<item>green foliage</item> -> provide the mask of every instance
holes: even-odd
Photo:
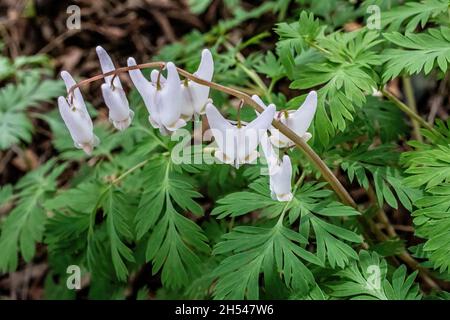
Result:
[[[280,39],[277,43],[277,47],[281,52],[290,51],[290,49],[294,49],[298,53],[299,53],[306,48],[320,35],[321,31],[320,21],[315,18],[313,14],[309,14],[305,11],[302,11],[299,18],[298,22],[288,23],[280,23],[275,27],[275,32],[279,35]]]
[[[398,155],[390,145],[382,145],[376,148],[369,149],[368,143],[358,146],[354,146],[352,151],[348,154],[344,156],[341,165],[342,169],[346,172],[351,182],[356,178],[358,184],[368,190],[370,186],[370,180],[367,173],[372,174],[373,185],[378,200],[378,204],[381,208],[384,201],[396,210],[398,207],[397,197],[406,209],[412,210],[412,202],[420,195],[419,191],[406,185],[403,181],[405,180],[400,170],[389,165],[396,162]]]
[[[194,191],[190,179],[172,170],[171,165],[165,158],[156,159],[144,169],[144,175],[148,177],[145,183],[146,188],[141,197],[135,220],[138,239],[151,230],[146,252],[146,261],[153,261],[153,275],[162,269],[162,282],[169,287],[178,287],[189,282],[190,276],[199,272],[198,268],[201,261],[195,251],[206,253],[210,252],[207,243],[207,239],[200,228],[191,220],[177,212],[175,205],[184,211],[188,210],[197,215],[202,215],[202,208],[192,199],[201,196],[198,192]]]
[[[385,66],[385,70],[383,74],[383,80],[386,81],[395,77],[404,72],[410,75],[419,73],[423,71],[426,74],[430,73],[436,64],[442,72],[446,72],[450,61],[450,28],[446,27],[430,29],[426,32],[418,34],[407,33],[403,35],[397,32],[384,34],[386,39],[400,48],[394,48],[388,49],[384,52],[383,57],[387,62]]]
[[[19,199],[15,207],[11,212],[3,224],[0,239],[0,272],[14,271],[18,265],[18,253],[21,253],[25,261],[30,262],[35,254],[35,246],[36,242],[41,242],[43,235],[47,218],[46,212],[42,203],[56,191],[57,182],[56,180],[64,169],[66,165],[55,166],[55,161],[49,161],[37,170],[31,172],[21,179],[15,187]]]
[[[214,272],[219,278],[215,288],[215,299],[242,299],[246,297],[250,299],[259,299],[259,276],[262,271],[266,280],[283,274],[285,285],[296,290],[306,290],[315,282],[312,274],[302,261],[303,260],[316,264],[321,262],[312,254],[297,245],[307,243],[305,238],[298,233],[283,226],[281,221],[271,228],[252,227],[248,226],[236,227],[232,232],[225,235],[223,240],[214,249],[214,254],[233,254],[224,259],[220,265]]]
[[[420,28],[424,28],[427,22],[432,18],[434,18],[440,14],[447,12],[449,4],[448,5],[448,0],[426,0],[419,2],[410,1],[404,4],[406,5],[397,7],[385,12],[381,13],[382,28],[388,26],[390,30],[399,30],[401,26],[406,24],[405,28],[407,32],[411,32],[415,30],[420,23]]]
[[[359,261],[353,263],[346,268],[336,274],[341,280],[334,285],[330,285],[331,291],[331,296],[339,298],[345,298],[369,300],[375,299],[382,300],[419,300],[421,296],[418,285],[414,283],[417,273],[415,272],[406,277],[406,267],[403,265],[395,270],[389,280],[387,276],[387,263],[376,254],[365,251],[361,251],[359,255]]]
[[[406,248],[421,260],[422,266],[444,281],[450,280],[450,170],[450,122],[437,121],[433,130],[421,130],[425,142],[408,141],[412,131],[408,117],[379,91],[389,80],[421,73],[431,78],[437,75],[444,86],[450,58],[450,33],[447,16],[448,3],[444,0],[427,0],[419,2],[368,0],[362,2],[297,0],[270,1],[247,5],[235,0],[222,2],[228,17],[204,33],[194,29],[179,41],[163,47],[152,60],[173,61],[190,72],[197,68],[202,47],[209,47],[214,55],[215,82],[260,96],[268,103],[275,103],[279,110],[298,108],[310,90],[318,91],[318,108],[310,131],[313,137],[308,143],[317,152],[348,190],[364,193],[355,209],[341,203],[315,167],[304,154],[293,148],[281,150],[290,156],[296,181],[291,202],[281,202],[271,199],[268,177],[260,177],[265,163],[235,168],[229,165],[175,164],[170,156],[177,151],[177,138],[162,136],[148,124],[148,112],[135,90],[128,95],[135,114],[131,128],[118,133],[89,105],[88,109],[95,122],[95,132],[102,142],[89,157],[76,149],[57,111],[43,112],[42,105],[64,92],[61,81],[47,80],[52,62],[45,56],[19,57],[14,60],[0,56],[0,81],[9,81],[0,90],[0,149],[5,150],[15,145],[43,139],[32,124],[45,122],[51,130],[53,154],[48,161],[16,182],[10,181],[0,187],[0,272],[12,272],[35,258],[37,243],[45,254],[49,268],[45,283],[45,298],[77,298],[65,285],[68,265],[79,265],[88,287],[79,294],[91,299],[157,298],[162,299],[420,299],[417,275],[403,265],[394,268],[383,258],[404,254]],[[416,239],[425,241],[410,249],[412,236],[391,237],[387,240],[375,239],[373,228],[382,224],[372,219],[374,210],[385,209],[388,218],[412,215]],[[363,27],[348,33],[349,22],[362,21],[367,15],[366,8],[373,3],[381,7],[382,29],[377,31]],[[238,111],[227,96],[211,89],[211,97],[224,115],[235,121]],[[192,12],[206,16],[210,0],[193,0],[188,2]],[[253,20],[259,21],[256,33],[248,36],[242,26]],[[244,107],[239,114],[244,122],[254,118],[254,110]],[[188,156],[206,155],[206,142]],[[443,291],[427,297],[449,299]]]
[[[12,197],[13,193],[13,189],[11,185],[5,185],[0,188],[0,206],[1,206],[6,203]]]
[[[28,143],[31,142],[33,129],[33,126],[26,114],[27,108],[36,106],[40,103],[51,100],[63,93],[63,86],[61,81],[49,80],[42,81],[39,77],[33,76],[25,77],[23,81],[16,85],[11,83],[0,90],[0,150],[8,149],[11,145],[19,143],[22,140]]]
[[[382,42],[377,32],[364,30],[347,33],[334,32],[328,35],[323,34],[324,29],[318,20],[302,11],[299,22],[289,24],[283,23],[278,25],[275,31],[279,34],[280,38],[277,47],[281,61],[289,76],[293,81],[289,87],[293,89],[310,89],[320,85],[318,109],[315,119],[315,127],[321,129],[316,131],[318,137],[322,144],[326,145],[334,134],[336,129],[344,131],[347,125],[347,121],[353,121],[355,111],[363,106],[366,100],[365,95],[372,92],[377,86],[377,80],[372,71],[374,67],[382,63],[373,49]],[[316,56],[310,63],[305,66],[304,56],[308,54],[308,46],[315,50],[312,54]],[[290,101],[291,105],[298,102]]]
[[[129,202],[126,201],[126,195],[119,190],[110,187],[101,205],[104,211],[106,218],[107,231],[109,238],[112,260],[118,279],[124,281],[128,275],[128,271],[123,259],[134,262],[132,250],[124,243],[124,239],[130,241],[134,238],[131,229],[132,216],[130,214],[133,208],[129,206]]]
[[[330,199],[331,191],[323,189],[323,184],[313,184],[307,183],[298,189],[293,200],[285,204],[271,199],[267,192],[268,188],[267,180],[258,180],[249,186],[250,190],[230,194],[218,201],[218,204],[211,213],[221,218],[228,216],[236,217],[257,210],[261,210],[261,217],[274,218],[287,213],[289,226],[299,219],[300,227],[300,234],[307,239],[314,236],[317,249],[317,256],[322,264],[328,263],[333,267],[338,266],[343,267],[352,259],[357,257],[356,253],[345,241],[360,243],[362,238],[354,232],[338,225],[333,218],[338,217],[350,217],[360,215],[357,211]],[[334,224],[323,219],[328,217]]]
[[[410,176],[405,179],[408,185],[415,187],[423,187],[425,191],[424,195],[415,202],[417,208],[413,213],[414,221],[417,235],[427,240],[423,247],[433,265],[442,272],[450,272],[450,262],[448,258],[450,251],[450,237],[448,231],[450,227],[450,172],[448,169],[450,161],[450,149],[447,144],[432,147],[415,143],[416,150],[408,152],[403,155],[403,161],[407,167],[406,171]]]
[[[17,56],[14,60],[7,58],[9,57],[0,56],[0,81],[13,77],[21,80],[27,77],[31,74],[37,75],[42,74],[51,74],[50,70],[51,68],[51,62],[48,56],[44,55],[34,55],[32,56]]]

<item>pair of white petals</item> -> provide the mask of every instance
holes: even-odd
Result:
[[[74,142],[75,147],[84,150],[87,154],[91,154],[94,147],[99,144],[99,139],[93,132],[93,124],[88,112],[80,90],[77,88],[67,99],[61,95],[58,99],[58,105],[61,116],[67,127]],[[62,71],[61,76],[65,84],[67,91],[69,91],[71,87],[75,85],[76,83],[70,74],[66,71]]]
[[[273,147],[281,148],[293,146],[294,142],[279,132],[279,130],[272,127],[270,129],[271,134],[270,139],[267,134],[262,137],[261,142],[261,146],[267,162],[268,167],[271,193],[272,198],[281,201],[290,201],[293,197],[291,190],[292,168],[291,162],[289,156],[284,155],[280,161]],[[298,110],[282,111],[276,113],[274,117],[287,126],[306,142],[311,138],[311,134],[307,131],[314,117],[317,106],[317,92],[311,91],[308,95],[303,103]],[[251,98],[266,110],[267,108],[260,98],[255,95]]]
[[[100,142],[93,132],[93,123],[87,111],[86,105],[82,96],[81,92],[78,87],[68,99],[62,96],[58,98],[58,104],[60,113],[70,133],[76,147],[84,150],[87,154],[91,154],[93,149]],[[118,77],[108,76],[104,78],[105,82],[101,87],[105,103],[109,110],[109,119],[117,129],[122,130],[126,129],[130,124],[134,114],[130,108],[125,92]],[[98,46],[96,49],[103,74],[115,70],[114,64],[108,54],[102,47]],[[62,71],[61,76],[68,92],[72,86],[76,85],[76,83],[70,74],[66,71]]]
[[[291,190],[292,168],[290,159],[288,155],[284,155],[281,161],[279,160],[278,156],[274,150],[267,134],[267,133],[261,137],[261,146],[267,162],[269,175],[269,184],[271,193],[271,197],[275,200],[282,201],[290,201],[293,197]]]
[[[274,104],[266,106],[258,96],[254,95],[252,99],[265,109],[258,117],[249,124],[243,127],[238,127],[233,125],[221,115],[219,111],[211,104],[207,106],[206,113],[210,127],[215,138],[218,148],[215,155],[221,162],[231,164],[238,168],[241,164],[254,162],[258,156],[257,147],[260,143],[268,165],[271,195],[273,199],[280,201],[290,201],[293,196],[291,190],[292,167],[289,156],[285,155],[280,161],[272,146],[273,145],[278,148],[287,147],[294,145],[292,141],[270,125],[274,118],[279,120],[306,141],[311,138],[311,134],[307,132],[316,112],[317,102],[317,92],[311,91],[308,95],[305,101],[299,109],[294,111],[285,111],[276,112],[276,108]],[[269,139],[266,131],[270,128],[271,135]]]
[[[314,117],[317,107],[317,95],[316,91],[310,91],[303,104],[296,110],[280,111],[276,113],[275,118],[288,127],[304,140],[306,142],[313,136],[307,131]],[[270,140],[275,147],[280,148],[290,147],[294,145],[294,142],[281,133],[280,133],[278,129],[271,127],[270,130],[271,133]],[[258,96],[254,95],[251,98],[263,108],[267,108],[263,101]]]
[[[122,131],[129,127],[135,113],[130,109],[126,94],[118,77],[117,78],[111,75],[104,78],[105,82],[101,87],[102,93],[105,103],[109,110],[109,119],[117,129]],[[113,62],[108,54],[101,46],[97,46],[96,51],[98,56],[102,71],[105,74],[115,70]]]
[[[145,105],[149,113],[149,121],[152,126],[159,129],[162,134],[166,135],[186,125],[186,122],[191,119],[194,114],[203,114],[205,106],[208,102],[209,88],[208,86],[201,85],[190,80],[186,81],[181,81],[176,68],[172,62],[166,63],[167,74],[167,78],[161,75],[159,71],[155,70],[151,72],[150,81],[146,79],[140,70],[130,70],[129,73],[133,83],[142,97]],[[204,49],[202,53],[201,61],[197,71],[194,75],[204,80],[211,81],[213,75],[214,67],[212,56],[210,50]],[[132,58],[128,58],[128,67],[136,66],[136,61]]]
[[[210,128],[218,148],[215,152],[214,156],[224,163],[233,165],[237,168],[246,163],[253,163],[258,157],[257,147],[262,137],[267,131],[271,123],[276,111],[275,106],[271,105],[254,120],[246,125],[242,126],[232,124],[229,120],[225,119],[213,104],[209,103],[206,107],[206,114]]]
[[[218,148],[214,155],[217,158],[222,162],[233,165],[238,169],[241,164],[248,163],[252,163],[257,159],[258,155],[257,146],[261,144],[268,166],[269,171],[271,195],[274,200],[283,201],[288,201],[292,200],[291,185],[292,168],[290,159],[286,154],[280,163],[276,154],[268,137],[267,132],[275,115],[276,109],[274,105],[269,105],[255,120],[244,126],[239,127],[232,124],[222,116],[215,106],[210,103],[206,108],[207,119]]]

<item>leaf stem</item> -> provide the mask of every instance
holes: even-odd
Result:
[[[427,129],[437,136],[441,136],[441,134],[436,130],[435,130],[433,126],[419,116],[415,111],[410,108],[391,93],[387,90],[383,88],[381,91],[382,91],[383,95],[396,105],[399,109],[408,115],[411,119],[416,121],[423,127]]]
[[[89,229],[89,234],[92,235],[94,230],[95,218],[96,213],[101,204],[101,203],[103,199],[107,193],[111,188],[113,186],[122,180],[127,176],[136,170],[140,168],[154,158],[149,158],[147,159],[142,161],[126,171],[118,177],[112,180],[110,184],[102,191],[91,213]]]
[[[369,198],[372,203],[378,208],[377,213],[377,217],[379,221],[385,225],[388,236],[387,236],[371,221],[369,221],[372,230],[377,237],[381,241],[386,241],[390,238],[400,238],[390,222],[383,208],[379,207],[377,202],[375,193],[372,187],[373,186],[369,186],[368,193]],[[441,290],[438,284],[435,282],[430,273],[427,269],[423,267],[412,257],[408,251],[404,248],[402,252],[396,255],[411,268],[420,271],[419,275],[426,284],[430,287],[434,289]]]
[[[116,184],[122,180],[127,176],[136,170],[142,167],[146,164],[151,160],[154,158],[149,158],[147,159],[142,161],[137,164],[126,171],[118,177],[114,179],[111,183],[111,185],[112,185]]]
[[[417,114],[417,109],[416,102],[412,85],[410,77],[404,76],[402,77],[403,83],[403,87],[405,92],[407,104],[411,110]],[[413,128],[413,135],[415,139],[421,142],[423,142],[423,138],[420,131],[420,126],[416,119],[411,119],[412,124]]]
[[[328,55],[332,53],[331,52],[324,48],[323,48],[313,41],[309,40],[307,40],[305,41],[309,44],[308,45],[323,53]]]
[[[268,93],[270,92],[264,82],[255,71],[252,70],[247,68],[244,64],[246,60],[244,56],[238,51],[239,52],[236,52],[235,56],[238,60],[237,67],[241,68],[253,81],[262,91],[270,103],[272,102],[271,95]],[[234,46],[229,42],[227,40],[224,44],[226,48],[230,50],[234,50]]]

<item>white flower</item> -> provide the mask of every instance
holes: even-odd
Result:
[[[271,196],[274,200],[283,201],[290,201],[293,196],[291,190],[291,184],[292,168],[290,158],[286,155],[283,157],[281,163],[270,142],[267,134],[264,134],[261,138],[261,146],[268,165],[269,177],[270,184]]]
[[[276,113],[275,118],[284,124],[292,130],[306,142],[313,136],[307,131],[314,117],[317,106],[317,94],[315,91],[311,91],[302,105],[296,110],[280,111]],[[271,134],[270,140],[276,147],[281,148],[293,146],[294,142],[281,133],[276,129],[272,127],[270,130],[272,135]],[[266,108],[266,107],[262,100],[257,96],[253,94],[252,99],[260,105],[261,107]]]
[[[58,105],[60,113],[69,131],[74,142],[75,147],[82,149],[88,154],[91,154],[93,149],[99,142],[99,138],[93,134],[93,123],[87,111],[84,100],[79,89],[78,88],[74,90],[73,95],[67,98],[60,96],[58,99]],[[67,90],[76,84],[74,80],[68,72],[62,70],[61,75],[65,83]]]
[[[206,104],[211,101],[208,97],[210,88],[206,86],[197,83],[191,80],[184,81],[181,81],[181,86],[183,101],[181,111],[181,117],[187,121],[191,119],[194,114],[204,114],[205,110]],[[200,64],[197,70],[193,75],[207,81],[211,81],[214,70],[214,64],[211,52],[207,49],[203,49]],[[159,77],[160,84],[164,84],[167,80],[156,70],[151,71],[151,80],[155,87]]]
[[[270,175],[270,170],[269,168],[270,185],[271,195],[274,200],[283,201],[290,201],[293,197],[291,190],[291,184],[292,168],[290,159],[288,155],[284,155],[282,159],[281,163],[277,164],[274,169],[274,173]]]
[[[208,99],[210,88],[207,86],[199,84],[191,80],[187,80],[185,81],[181,81],[181,87],[183,102],[182,100],[181,117],[186,121],[190,120],[194,114],[205,114],[205,108],[207,103],[212,101]],[[193,75],[199,78],[207,81],[211,81],[214,73],[214,64],[211,52],[207,49],[203,49],[200,64],[197,70]],[[151,80],[155,86],[157,84],[159,71],[153,70],[151,74]],[[161,75],[159,75],[160,79],[159,80],[161,84],[165,83],[165,78]]]
[[[382,97],[383,95],[383,93],[379,90],[374,87],[372,87],[372,96],[377,97]]]
[[[102,92],[105,103],[109,110],[109,119],[118,130],[125,130],[130,124],[134,115],[133,111],[129,109],[129,104],[124,90],[118,77],[108,76],[104,78],[105,82],[101,87]],[[101,46],[97,46],[96,50],[100,63],[103,74],[116,70],[110,57],[107,53]]]
[[[175,130],[186,125],[186,121],[181,119],[182,95],[179,76],[175,66],[171,61],[166,64],[167,72],[167,80],[160,83],[160,87],[156,84],[154,84],[146,79],[140,70],[130,70],[129,73],[134,84],[142,97],[149,112],[149,121],[154,128],[158,128],[162,134],[166,135]],[[128,58],[128,66],[133,66],[137,64],[133,58]]]
[[[262,149],[267,163],[269,174],[269,175],[274,173],[277,169],[277,166],[279,162],[278,155],[273,148],[269,138],[267,132],[261,136],[260,143]]]
[[[211,130],[219,149],[215,153],[215,157],[219,159],[222,163],[233,164],[237,169],[241,164],[248,163],[252,163],[257,159],[258,155],[256,149],[259,143],[261,137],[267,130],[271,123],[275,113],[275,106],[270,106],[254,120],[245,126],[233,125],[221,115],[214,105],[208,103],[206,107],[206,114]]]

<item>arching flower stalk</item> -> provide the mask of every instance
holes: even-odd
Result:
[[[292,110],[280,111],[275,114],[275,118],[292,130],[306,142],[313,136],[307,131],[314,117],[317,106],[317,94],[315,91],[311,91],[306,98],[303,104],[299,108],[298,110]],[[270,127],[271,135],[270,139],[275,147],[280,148],[290,147],[295,145],[293,141],[285,136],[277,129]],[[252,99],[264,109],[267,107],[262,100],[257,96],[253,94]]]
[[[176,68],[172,63],[158,62],[153,62],[137,65],[133,58],[129,58],[127,67],[123,67],[107,73],[97,75],[73,85],[68,89],[69,93],[69,98],[73,99],[73,96],[79,94],[79,86],[124,72],[129,72],[133,82],[143,98],[145,104],[150,113],[149,121],[155,128],[159,128],[163,134],[167,134],[171,132],[168,127],[174,130],[186,124],[185,120],[181,119],[181,107],[179,103],[169,103],[175,101],[183,101],[179,92],[181,87],[179,76],[172,71],[178,71],[180,75],[200,85],[221,91],[240,99],[260,113],[264,113],[263,107],[244,92],[231,88],[197,77],[182,69]],[[292,141],[290,144],[295,144],[317,168],[335,191],[344,203],[356,207],[355,202],[333,173],[308,144],[306,144],[304,139],[308,138],[308,135],[304,136],[309,125],[312,119],[307,122],[306,129],[299,131],[303,134],[300,136],[287,125],[275,116],[275,108],[268,108],[273,110],[273,116],[267,121],[270,127],[270,120],[272,120],[272,126],[287,138]],[[170,86],[174,94],[164,94],[168,99],[156,99],[159,102],[163,102],[167,108],[163,108],[155,102],[157,88],[152,82],[147,80],[142,74],[140,69],[149,68],[161,68],[167,66],[169,77],[163,87],[170,92],[168,84],[174,83],[173,88]],[[244,158],[234,159],[232,161],[236,166],[249,160],[256,154],[249,153]],[[311,119],[315,111],[315,107],[305,108],[311,110],[308,114],[312,113]],[[163,109],[164,113],[160,114]],[[169,75],[173,74],[173,78]]]
[[[68,99],[62,96],[58,97],[58,106],[61,116],[67,127],[74,142],[75,147],[79,149],[83,149],[86,153],[90,155],[94,147],[99,144],[99,139],[93,132],[93,124],[88,112],[80,90],[77,88],[69,95]],[[70,74],[66,71],[62,71],[61,76],[65,84],[67,91],[70,92],[70,90],[76,83]]]
[[[121,131],[127,128],[130,124],[135,113],[130,109],[127,97],[119,78],[115,76],[107,76],[104,78],[105,82],[101,87],[102,92],[105,103],[109,110],[109,120],[113,123],[114,127]],[[96,50],[103,74],[116,70],[110,57],[107,53],[101,46],[97,46]]]

